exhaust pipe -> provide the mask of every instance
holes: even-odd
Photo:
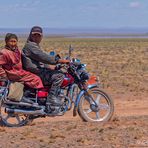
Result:
[[[37,110],[33,111],[35,110],[28,110],[14,109],[7,108],[5,109],[6,113],[19,114],[33,115],[45,115],[46,113],[42,110],[44,109]]]
[[[4,103],[7,104],[18,105],[23,106],[34,107],[39,109],[43,108],[36,103],[32,104],[23,102],[18,102],[8,101]]]

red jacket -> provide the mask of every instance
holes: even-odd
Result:
[[[9,80],[13,81],[24,82],[24,84],[25,84],[32,88],[42,88],[43,86],[41,79],[36,75],[30,72],[23,70],[22,66],[21,57],[21,51],[17,49],[14,51],[5,48],[0,51],[0,74],[3,74],[1,75],[0,76],[1,77],[2,77],[6,74]],[[5,70],[5,74],[4,72]]]
[[[0,65],[0,80],[2,79],[6,80],[4,79],[7,79],[7,76],[5,71]]]

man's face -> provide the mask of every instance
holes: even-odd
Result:
[[[11,48],[13,48],[17,46],[17,42],[18,42],[15,38],[11,38],[6,44]]]
[[[42,39],[42,35],[41,35],[37,33],[34,34],[33,33],[31,37],[34,42],[38,44],[40,43]]]

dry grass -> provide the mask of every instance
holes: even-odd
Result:
[[[105,89],[110,89],[117,93],[125,93],[126,91],[134,93],[136,95],[140,93],[145,93],[148,91],[147,87],[148,79],[148,39],[83,39],[61,38],[57,38],[47,37],[43,39],[41,45],[42,49],[48,52],[54,49],[58,53],[64,57],[68,52],[68,48],[71,43],[76,51],[73,52],[73,56],[81,59],[83,63],[86,63],[88,71],[92,74],[97,75],[100,77],[102,84]],[[24,44],[26,39],[20,38],[19,46],[22,48]],[[0,42],[0,47],[5,44],[1,40]]]
[[[111,95],[113,95],[115,104],[115,112],[112,121],[105,123],[89,123],[80,121],[79,118],[71,118],[72,112],[62,117],[58,119],[52,118],[37,120],[33,122],[32,126],[27,126],[19,128],[12,128],[0,127],[0,147],[4,147],[19,148],[23,147],[28,148],[40,148],[42,147],[47,148],[51,147],[52,148],[85,148],[96,148],[103,147],[108,148],[112,147],[116,148],[123,147],[148,147],[148,136],[147,95],[148,73],[148,39],[87,39],[53,38],[44,38],[41,47],[46,51],[55,50],[64,57],[67,52],[68,54],[68,47],[71,43],[75,49],[73,56],[81,59],[83,63],[87,63],[87,68],[92,74],[99,75],[102,83],[105,89],[111,90]],[[19,44],[22,49],[26,39],[21,38]],[[135,96],[143,93],[146,96]],[[0,40],[0,46],[5,44]],[[129,95],[131,94],[135,95],[134,97]]]

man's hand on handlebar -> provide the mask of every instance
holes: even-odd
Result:
[[[63,59],[59,59],[58,62],[58,63],[65,64],[69,64],[70,62],[70,60]]]

